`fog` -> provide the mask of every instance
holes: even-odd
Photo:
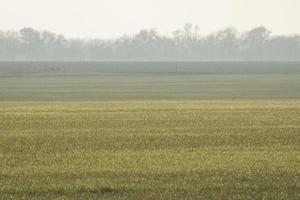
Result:
[[[50,1],[30,0],[25,1],[12,0],[2,2],[0,9],[0,61],[300,61],[300,28],[298,24],[300,5],[298,0],[203,0],[166,0],[162,1],[156,0],[130,0],[126,1],[114,0],[79,0],[75,1],[67,0],[54,0]]]
[[[272,35],[272,31],[262,26],[257,27],[245,32],[238,32],[236,28],[231,27],[206,35],[202,34],[198,26],[186,23],[183,27],[173,31],[172,36],[167,36],[160,33],[153,29],[143,30],[133,35],[127,35],[114,39],[68,39],[64,36],[47,31],[39,31],[32,28],[24,28],[18,31],[0,31],[0,60],[3,61],[300,61],[300,37],[296,35],[292,36],[278,35]]]
[[[269,28],[276,35],[290,35],[296,33],[300,33],[300,27],[298,22],[300,18],[300,0],[183,0],[104,0],[28,0],[24,1],[16,0],[1,1],[0,12],[0,29],[5,30],[18,30],[24,27],[33,27],[39,30],[49,30],[58,33],[63,34],[67,37],[94,38],[114,38],[122,36],[124,34],[133,34],[138,32],[142,29],[149,29],[153,28],[164,34],[171,35],[173,30],[187,23],[197,24],[202,34],[208,34],[225,28],[232,25],[242,32],[249,30],[255,27],[263,25]]]

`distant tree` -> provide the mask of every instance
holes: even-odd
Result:
[[[215,45],[217,46],[217,50],[215,53],[218,55],[218,59],[221,60],[237,60],[238,48],[238,33],[236,29],[231,27],[227,28],[216,33],[216,40]]]
[[[266,28],[262,26],[253,29],[245,33],[242,40],[242,49],[243,57],[247,60],[257,60],[259,61],[264,60],[265,54],[267,53],[266,50],[266,44],[270,38],[271,32]]]
[[[267,49],[268,51],[268,55],[267,60],[288,61],[288,60],[292,61],[296,60],[300,58],[299,53],[300,53],[299,48],[299,37],[295,36],[291,37],[283,36],[279,36],[271,39],[268,43]]]
[[[20,51],[20,45],[19,36],[17,32],[10,31],[4,32],[1,31],[0,34],[0,60],[11,61],[15,61],[21,58],[22,58],[22,54]]]
[[[24,55],[26,55],[27,59],[30,60],[40,60],[42,52],[43,52],[43,45],[42,40],[40,36],[40,32],[37,31],[31,28],[22,28],[24,29],[20,30],[21,40],[21,44]]]
[[[300,36],[272,36],[270,31],[266,28],[261,26],[241,34],[234,28],[230,27],[202,37],[198,27],[191,24],[185,24],[182,28],[175,31],[171,37],[161,35],[153,29],[147,30],[143,30],[131,36],[127,35],[111,40],[91,39],[87,40],[77,39],[66,39],[63,35],[59,35],[46,31],[39,31],[32,28],[24,28],[19,31],[0,31],[0,60],[11,61],[44,61],[98,61],[143,60],[200,61],[262,61],[267,60],[272,61],[300,61]]]

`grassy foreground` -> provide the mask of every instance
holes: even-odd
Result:
[[[40,199],[45,198],[100,199],[233,199],[300,199],[300,100],[248,100],[230,101],[220,100],[218,101],[156,101],[62,102],[0,102],[0,199]]]

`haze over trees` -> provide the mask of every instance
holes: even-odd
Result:
[[[198,27],[187,23],[184,27],[173,32],[172,36],[161,35],[156,30],[143,30],[136,34],[131,36],[127,35],[116,39],[107,40],[101,39],[68,39],[62,35],[46,31],[39,31],[32,28],[24,28],[19,31],[0,31],[0,60],[3,61],[300,61],[300,35],[288,36],[273,36],[270,30],[262,26],[254,28],[244,33],[240,33],[234,28],[230,27],[208,35],[203,35]]]

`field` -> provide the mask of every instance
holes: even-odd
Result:
[[[111,74],[81,75],[40,75],[12,76],[0,77],[0,100],[3,101],[109,101],[116,100],[114,101],[155,100],[229,100],[266,99],[300,99],[300,74],[292,74],[286,75],[276,74],[272,75],[268,74],[248,75],[208,75],[176,74],[172,75],[168,74],[120,74],[115,73]]]
[[[105,72],[91,74],[47,73],[2,74],[0,81],[0,199],[233,199],[300,199],[300,73],[272,73],[272,71],[247,74],[233,73],[202,74],[198,73],[128,73]]]

